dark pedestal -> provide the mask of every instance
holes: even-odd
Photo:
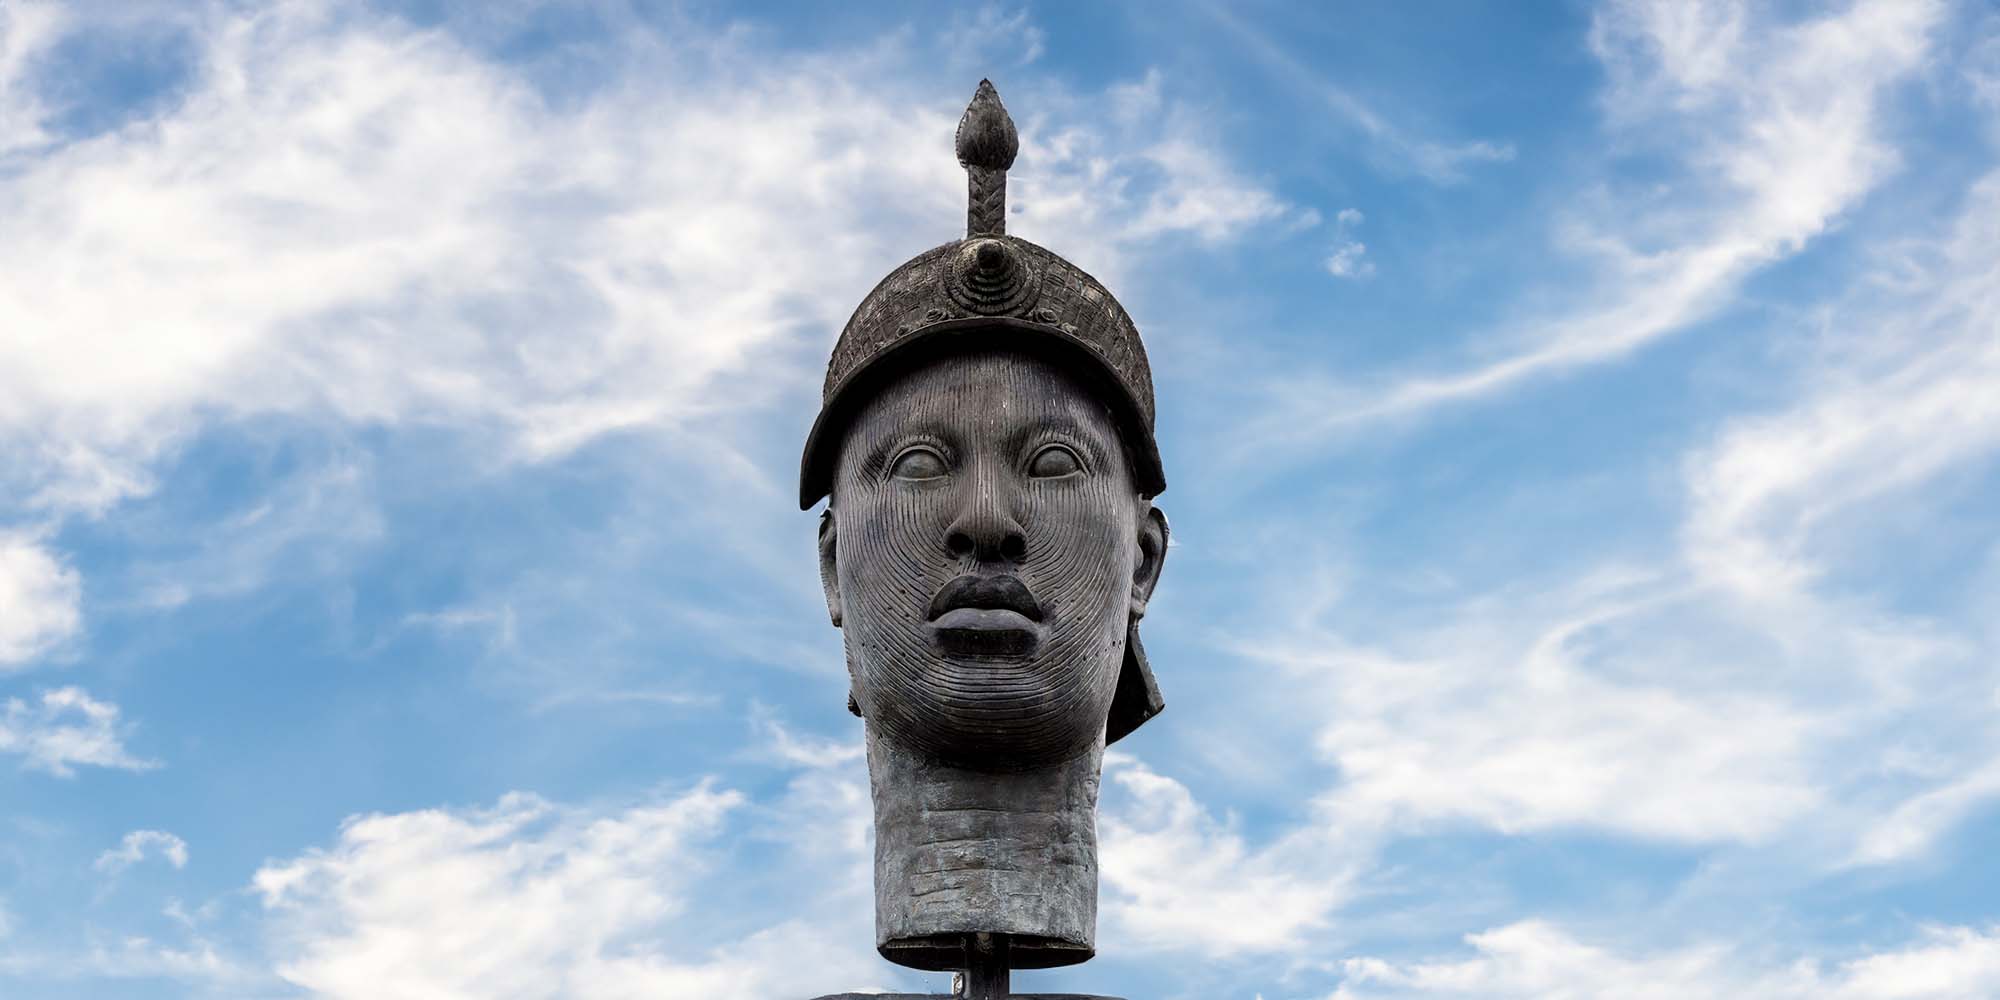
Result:
[[[961,1000],[955,994],[880,994],[842,993],[822,996],[814,1000]],[[1039,994],[1008,994],[1008,1000],[1123,1000],[1123,998],[1077,994]]]

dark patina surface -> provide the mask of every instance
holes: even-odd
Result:
[[[1153,434],[1154,397],[1146,356],[1131,318],[1100,283],[1053,252],[1005,234],[1006,172],[1019,149],[1015,129],[989,82],[982,82],[956,136],[959,159],[968,171],[968,236],[920,255],[893,272],[866,297],[842,333],[829,364],[824,402],[801,461],[801,504],[831,498],[820,528],[821,573],[831,621],[842,630],[851,680],[850,708],[863,718],[874,810],[877,947],[885,959],[917,969],[962,971],[960,997],[1009,997],[1009,970],[1075,965],[1094,956],[1097,895],[1096,805],[1104,748],[1155,715],[1163,705],[1136,634],[1166,553],[1168,527],[1151,499],[1165,487]]]

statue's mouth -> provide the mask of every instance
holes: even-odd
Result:
[[[1031,654],[1041,643],[1044,611],[1019,578],[1005,574],[992,576],[962,575],[940,589],[927,611],[935,643],[946,653],[960,655],[1011,656]]]
[[[960,575],[942,587],[934,597],[928,610],[928,620],[936,621],[950,612],[959,609],[974,609],[1011,611],[1034,622],[1041,622],[1044,612],[1028,589],[1017,577],[1005,574],[986,576]]]

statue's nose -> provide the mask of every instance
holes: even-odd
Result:
[[[958,515],[947,528],[946,547],[955,557],[972,557],[981,562],[1020,562],[1026,554],[1026,539],[1022,527],[1006,509],[996,483],[975,480]]]

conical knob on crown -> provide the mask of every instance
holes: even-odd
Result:
[[[967,239],[947,263],[946,290],[956,305],[972,315],[1022,315],[1033,306],[1039,291],[1039,278],[1020,258],[1007,240],[994,238]]]

